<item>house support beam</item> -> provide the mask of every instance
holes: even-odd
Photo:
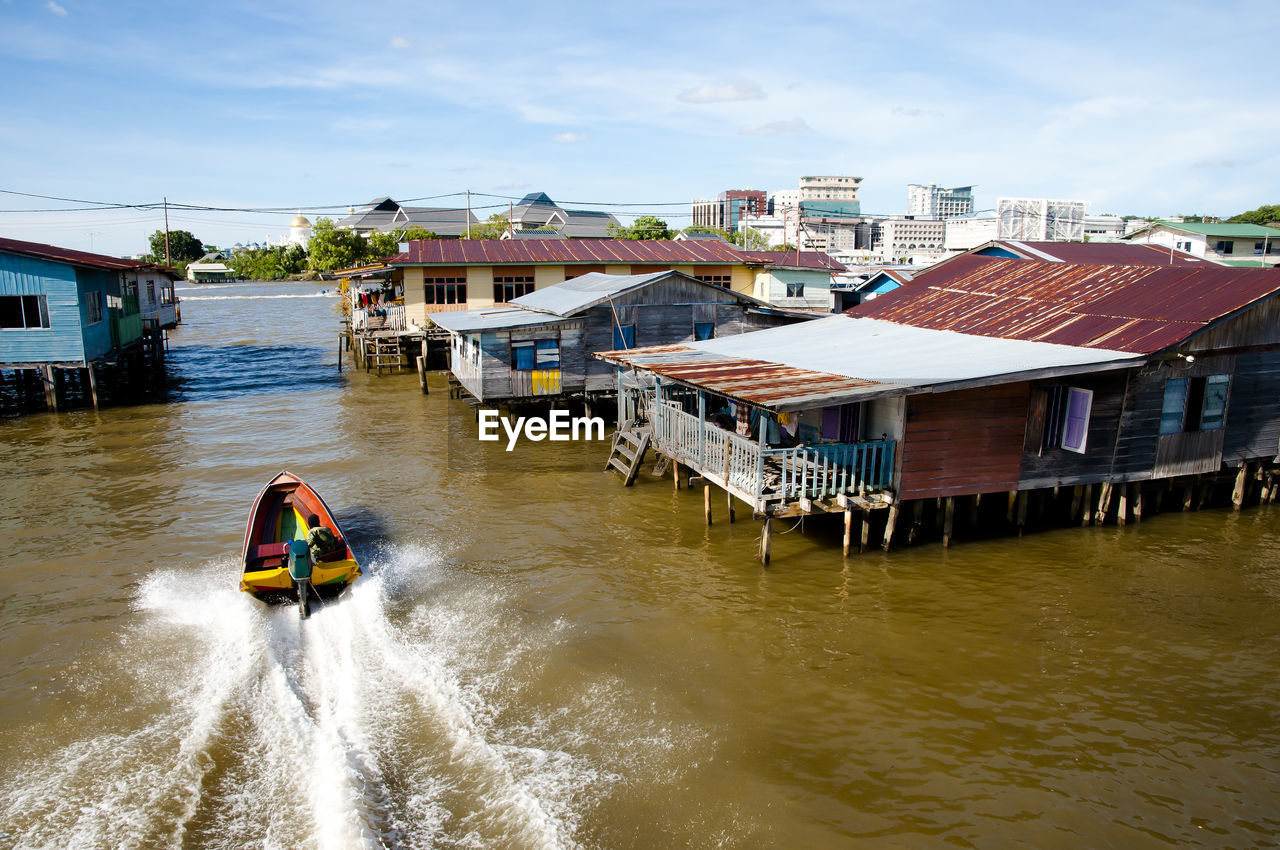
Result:
[[[950,496],[945,499],[945,512],[942,541],[944,548],[950,548],[954,527],[954,515],[955,501],[954,497]]]
[[[852,537],[853,513],[851,508],[844,509],[844,518],[842,548],[843,557],[847,558],[851,553]]]
[[[88,363],[85,369],[88,384],[92,402],[95,410],[99,409],[99,397],[97,387],[97,383],[94,364]]]
[[[705,523],[708,527],[712,525],[711,492],[711,484],[704,484],[704,513]]]
[[[890,506],[887,518],[882,547],[886,552],[890,551],[900,508],[900,504],[896,501]]]
[[[766,516],[763,523],[762,535],[760,540],[759,559],[762,565],[766,566],[770,563],[772,538],[772,517]]]
[[[1245,463],[1240,468],[1236,478],[1232,496],[1232,504],[1234,510],[1239,511],[1242,507],[1244,503],[1247,491],[1247,483],[1249,468],[1249,464]]]

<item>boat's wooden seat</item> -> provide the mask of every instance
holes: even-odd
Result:
[[[247,560],[249,569],[261,568],[260,562],[275,559],[282,559],[288,554],[290,544],[288,540],[283,542],[255,545],[249,547]]]

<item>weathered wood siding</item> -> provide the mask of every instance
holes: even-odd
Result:
[[[0,331],[0,363],[82,362],[86,359],[84,338],[82,334],[83,322],[75,269],[69,265],[11,254],[0,254],[0,295],[46,295],[50,327],[46,329],[13,329]],[[104,320],[101,329],[109,334],[108,323]],[[106,295],[104,291],[103,296],[104,319],[106,314]]]
[[[1126,372],[1114,372],[1065,378],[1049,382],[1034,382],[1031,387],[1031,399],[1055,385],[1091,390],[1093,394],[1088,430],[1083,454],[1056,447],[1040,449],[1039,438],[1043,431],[1038,430],[1034,446],[1023,446],[1019,489],[1031,489],[1107,481],[1112,472],[1113,457],[1121,421],[1126,387]],[[1157,426],[1160,412],[1157,407]]]
[[[1237,355],[1235,373],[1231,383],[1223,451],[1223,461],[1228,463],[1273,458],[1280,449],[1280,351],[1268,351]]]
[[[1021,382],[1012,384],[933,395],[919,395],[908,398],[898,493],[903,500],[1012,490],[1018,488],[1029,399],[1029,383]]]
[[[1198,355],[1202,352],[1250,347],[1280,345],[1280,297],[1271,296],[1249,309],[1194,337],[1178,349]]]
[[[545,339],[558,339],[560,344],[561,393],[578,393],[584,391],[585,367],[583,340],[583,322],[565,324],[485,332],[481,337],[481,363],[483,395],[476,394],[480,400],[485,402],[527,398],[533,398],[529,376],[512,368],[511,342]]]

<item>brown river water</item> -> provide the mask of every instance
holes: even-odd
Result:
[[[630,490],[602,470],[608,447],[601,442],[479,443],[473,411],[447,396],[441,375],[423,397],[415,377],[336,373],[337,300],[310,283],[181,287],[184,324],[172,334],[168,393],[148,404],[0,419],[0,534],[6,547],[0,617],[0,847],[542,848],[1255,847],[1280,845],[1280,508],[1157,514],[1137,526],[1073,529],[840,558],[838,520],[775,534],[771,566],[754,561],[761,524],[747,519],[704,526],[701,495],[644,475]],[[282,468],[304,476],[332,506],[367,570],[350,592],[301,623],[294,607],[266,608],[237,590],[239,552],[248,508],[261,486]]]

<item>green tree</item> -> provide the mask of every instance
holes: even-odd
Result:
[[[733,244],[741,246],[746,250],[755,251],[772,250],[767,236],[760,231],[745,227],[730,236],[730,240]]]
[[[499,239],[508,230],[510,223],[506,214],[499,212],[492,214],[487,220],[470,225],[470,239],[474,240],[483,239]],[[468,238],[465,232],[460,237],[464,239]]]
[[[368,241],[353,230],[337,227],[332,219],[327,217],[319,217],[314,225],[309,250],[309,267],[316,271],[332,271],[336,269],[352,267],[364,261],[368,253]]]
[[[186,263],[197,260],[205,254],[204,244],[187,230],[171,230],[168,237],[170,262],[176,263]],[[164,263],[166,259],[166,240],[164,231],[157,230],[149,238],[152,258],[154,262]]]
[[[692,225],[680,231],[685,234],[709,234],[718,236],[726,241],[729,241],[729,234],[725,231],[721,229],[703,225]]]
[[[611,222],[606,225],[606,233],[610,238],[634,240],[668,240],[672,238],[673,232],[668,226],[666,222],[653,216],[641,216],[636,218],[631,227],[627,228],[616,225]]]
[[[233,269],[239,278],[254,280],[277,280],[301,273],[306,268],[307,250],[300,245],[292,244],[287,246],[276,246],[260,249],[243,249],[234,253],[228,261],[228,265]]]
[[[1237,223],[1249,223],[1267,226],[1277,226],[1280,222],[1280,205],[1264,205],[1253,210],[1242,213],[1227,219],[1226,222]]]
[[[367,259],[376,260],[399,253],[401,244],[414,240],[431,239],[439,239],[438,235],[421,227],[413,226],[386,233],[375,233],[368,237],[368,244]]]

